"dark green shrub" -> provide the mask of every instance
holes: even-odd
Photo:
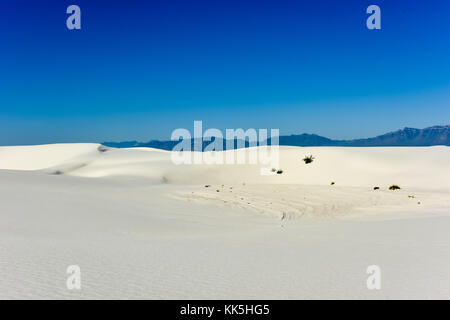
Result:
[[[397,190],[402,189],[397,185],[391,185],[389,188],[389,190]]]
[[[305,156],[303,159],[303,160],[305,163],[306,164],[312,163],[315,158],[311,155],[309,156]]]

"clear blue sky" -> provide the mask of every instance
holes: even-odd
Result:
[[[0,145],[29,144],[64,142],[93,142],[131,140],[169,139],[172,130],[182,127],[192,130],[193,120],[203,120],[204,128],[279,128],[281,134],[302,133],[315,133],[332,138],[355,138],[372,136],[407,126],[418,127],[450,123],[450,0],[433,1],[393,0],[388,1],[262,0],[178,0],[111,0],[31,1],[15,0],[2,2],[0,12]],[[82,29],[73,31],[66,29],[66,7],[71,4],[80,5],[82,14]],[[381,7],[382,30],[366,29],[366,7],[374,3]]]

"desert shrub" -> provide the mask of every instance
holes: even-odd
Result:
[[[381,187],[376,186],[372,189],[377,190],[381,189],[379,188]]]
[[[305,163],[306,164],[312,163],[315,158],[311,155],[309,156],[305,156],[303,159],[303,160]]]
[[[101,145],[96,149],[101,153],[102,153],[110,150],[111,149],[105,146]]]
[[[335,182],[331,182],[331,185],[335,185]]]
[[[391,185],[389,188],[389,190],[397,190],[402,189],[397,185]]]
[[[284,173],[283,172],[283,170],[279,170],[275,173],[280,174]]]

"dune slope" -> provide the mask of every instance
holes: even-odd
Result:
[[[449,168],[450,152],[448,147],[409,148],[280,148],[280,175],[261,176],[257,165],[173,165],[169,152],[152,149],[107,149],[95,144],[64,144],[32,147],[0,147],[0,298],[66,298],[70,299],[99,298],[186,298],[190,299],[229,298],[267,299],[334,298],[450,298],[448,271],[450,264],[448,229],[450,225]],[[382,290],[368,290],[366,286],[366,267],[374,264],[379,265],[383,273]],[[81,267],[82,289],[73,291],[66,288],[66,267],[75,264]],[[312,153],[316,159],[312,164],[305,165],[300,159]],[[401,186],[402,190],[390,191],[388,186],[395,183]]]

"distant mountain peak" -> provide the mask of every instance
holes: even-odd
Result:
[[[441,145],[450,146],[450,125],[438,125],[422,129],[406,127],[402,129],[374,137],[365,139],[341,140],[334,140],[315,134],[309,134],[305,133],[297,135],[293,134],[279,137],[279,145],[296,146],[346,146],[350,147],[401,146],[426,146]],[[135,141],[121,142],[106,142],[101,144],[106,146],[118,148],[143,147],[149,147],[167,150],[171,150],[179,141],[166,141],[152,140],[144,143]],[[208,141],[204,146],[210,143]]]

